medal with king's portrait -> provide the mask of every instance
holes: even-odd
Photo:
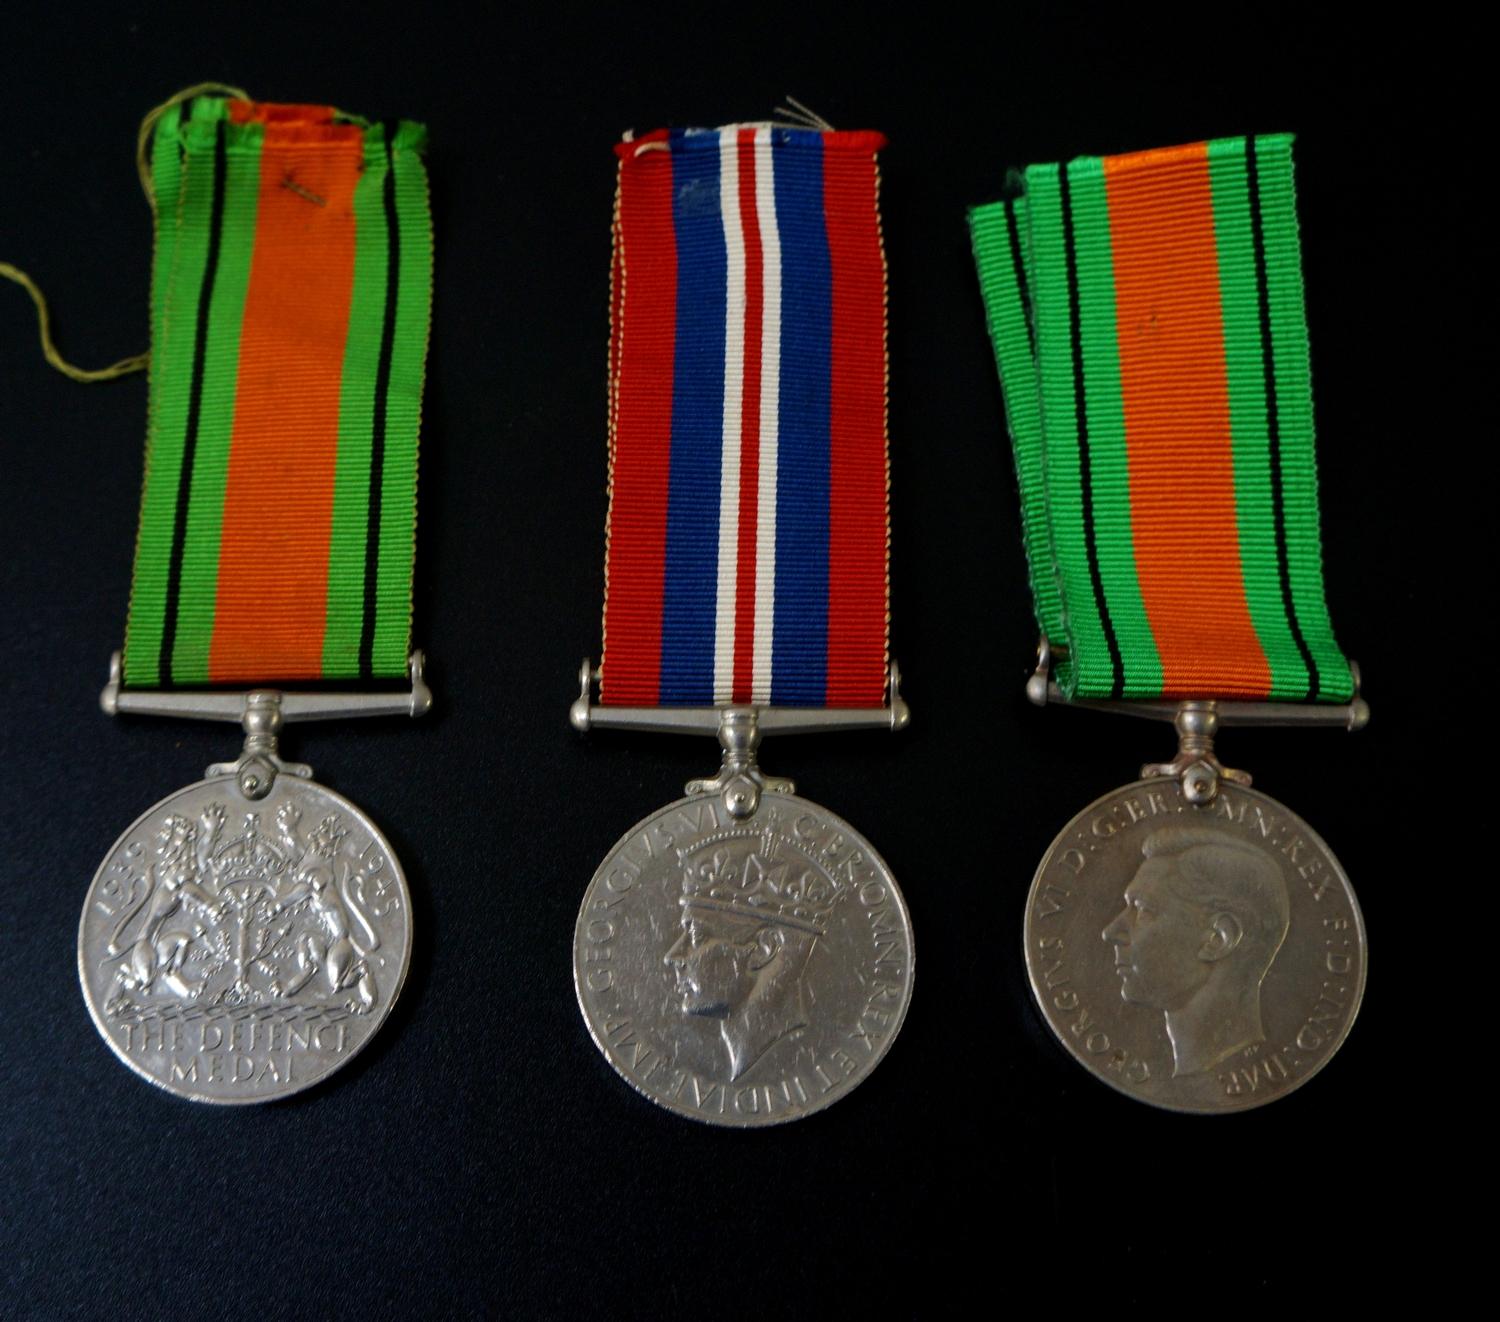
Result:
[[[687,796],[644,819],[611,849],[586,890],[574,934],[574,984],[591,1037],[614,1069],[644,1096],[681,1115],[722,1126],[769,1126],[823,1109],[868,1076],[900,1031],[912,989],[912,936],[905,905],[888,867],[856,829],[758,768],[758,747],[765,734],[904,729],[910,719],[888,643],[890,611],[885,265],[878,206],[880,133],[838,130],[795,105],[785,122],[627,135],[615,148],[618,161],[611,313],[609,475],[603,659],[583,664],[570,719],[576,729],[716,734],[723,752],[719,774],[687,783]]]
[[[357,808],[329,790],[295,775],[281,774],[263,799],[248,799],[235,775],[211,778],[172,795],[142,816],[110,850],[90,889],[78,935],[79,974],[94,1023],[121,1060],[151,1082],[193,1100],[224,1103],[264,1101],[302,1090],[337,1069],[362,1048],[387,1016],[404,980],[411,947],[410,903],[400,866],[381,834]]]
[[[1003,199],[970,212],[971,236],[1013,443],[1039,648],[1030,701],[1174,722],[1178,754],[1076,814],[1056,837],[1035,874],[1025,914],[1025,955],[1036,1004],[1063,1047],[1092,1074],[1129,1096],[1167,1110],[1236,1113],[1286,1096],[1323,1067],[1349,1035],[1365,984],[1365,928],[1351,884],[1333,853],[1298,815],[1217,759],[1216,734],[1235,725],[1360,729],[1370,719],[1357,668],[1336,640],[1324,592],[1312,399],[1291,136],[1274,133],[1028,166]]]
[[[592,1037],[612,1065],[638,1092],[682,1115],[719,1124],[748,1127],[779,1123],[820,1109],[847,1093],[876,1066],[901,1028],[912,986],[911,932],[904,901],[885,863],[853,828],[826,810],[789,793],[763,792],[749,816],[736,818],[721,796],[702,795],[669,805],[636,826],[602,863],[582,900],[575,936],[575,988]]]

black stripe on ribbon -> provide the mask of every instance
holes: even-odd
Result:
[[[1081,330],[1081,317],[1076,252],[1068,171],[1065,165],[1059,169],[1060,192],[1067,275],[1074,386],[1074,407],[1079,445],[1081,498],[1089,576],[1097,611],[1109,650],[1111,669],[1110,699],[1121,697],[1123,684],[1123,664],[1119,646],[1106,601],[1098,562],[1091,487],[1091,466],[1086,403],[1086,388]]]
[[[1289,576],[1279,421],[1265,247],[1255,137],[1246,136],[1246,166],[1257,290],[1263,369],[1278,579],[1285,614],[1292,636],[1307,672],[1309,687],[1304,699],[1315,701],[1322,687],[1322,679],[1297,617]]]
[[[1034,358],[1036,349],[1033,306],[1021,242],[1014,198],[1004,201],[1004,209],[1013,275],[1022,309],[1029,344]]]
[[[226,161],[226,123],[221,119],[216,123],[211,211],[204,270],[199,291],[189,397],[180,468],[166,590],[158,668],[158,684],[168,688],[173,686],[172,667],[180,599],[182,567],[193,471],[200,420],[209,321],[218,268],[224,217]]]

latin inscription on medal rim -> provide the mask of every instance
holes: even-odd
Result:
[[[802,1117],[843,1096],[875,1067],[900,1029],[912,991],[911,927],[902,896],[885,864],[862,837],[840,818],[796,796],[766,792],[753,817],[735,820],[714,794],[680,800],[641,822],[618,843],[598,869],[584,896],[575,932],[574,977],[578,1000],[593,1039],[613,1067],[639,1092],[680,1115],[724,1126],[764,1126]]]
[[[263,800],[245,799],[232,776],[204,780],[160,801],[122,835],[94,877],[82,915],[78,945],[79,975],[94,1024],[121,1060],[145,1078],[179,1096],[214,1103],[251,1103],[288,1096],[321,1080],[352,1058],[385,1020],[403,984],[411,949],[410,902],[402,870],[385,839],[361,811],[326,787],[283,773]]]
[[[1364,987],[1366,955],[1362,918],[1349,880],[1323,841],[1294,813],[1260,792],[1222,783],[1215,801],[1200,807],[1186,802],[1175,779],[1138,781],[1100,799],[1075,817],[1054,841],[1032,881],[1025,922],[1025,953],[1032,989],[1052,1030],[1071,1054],[1098,1078],[1133,1097],[1167,1109],[1204,1113],[1245,1110],[1282,1097],[1316,1073],[1343,1042],[1357,1013]]]

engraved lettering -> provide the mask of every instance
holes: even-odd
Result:
[[[1038,919],[1055,916],[1063,911],[1065,901],[1072,893],[1061,887],[1050,883],[1039,888],[1036,899],[1034,911]]]
[[[724,1090],[719,1083],[709,1083],[705,1091],[703,1083],[695,1074],[692,1080],[695,1106],[701,1110],[706,1108],[717,1095],[718,1103],[717,1109],[722,1114],[725,1110],[726,1100]]]
[[[1049,990],[1071,981],[1070,977],[1066,975],[1061,975],[1065,964],[1060,956],[1056,961],[1043,970],[1043,983]]]
[[[1323,859],[1315,858],[1299,870],[1299,874],[1308,882],[1314,901],[1321,901],[1332,883],[1332,877],[1326,873]]]
[[[691,835],[702,834],[719,828],[719,822],[712,799],[705,799],[700,802],[682,807],[677,812],[677,818],[687,829],[687,833]]]
[[[791,830],[794,836],[801,840],[810,840],[815,838],[820,827],[817,819],[810,814],[805,813],[794,819]]]
[[[1278,1054],[1272,1054],[1266,1058],[1229,1071],[1224,1075],[1218,1076],[1227,1096],[1238,1097],[1254,1094],[1263,1087],[1271,1087],[1290,1078],[1292,1073]]]
[[[633,873],[622,866],[611,869],[604,879],[604,889],[614,896],[622,896],[630,891],[638,880],[640,871],[637,867]],[[606,904],[598,907],[607,907]]]

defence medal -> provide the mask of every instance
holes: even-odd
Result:
[[[849,1092],[883,1057],[903,1021],[912,985],[911,932],[905,904],[886,863],[854,828],[757,766],[762,735],[907,725],[908,715],[888,653],[885,271],[878,210],[877,134],[760,124],[629,137],[619,145],[613,256],[605,650],[598,670],[584,661],[573,726],[718,734],[722,768],[628,831],[599,866],[582,900],[574,936],[574,988],[592,1038],[611,1065],[636,1090],[675,1113],[722,1126],[764,1126],[806,1116]]]
[[[277,754],[284,723],[427,711],[420,653],[409,651],[419,406],[429,320],[432,252],[421,125],[370,125],[331,109],[199,95],[156,121],[150,169],[157,217],[146,473],[126,639],[101,700],[105,711],[240,722],[243,753],[147,810],[111,847],[91,884],[80,923],[77,967],[97,1030],[122,1062],[152,1083],[197,1102],[244,1103],[278,1099],[317,1083],[357,1054],[386,1018],[403,984],[411,949],[411,904],[399,860],[374,823],[355,806]]]
[[[1018,195],[971,212],[972,238],[1014,446],[1033,599],[1042,639],[1030,699],[1175,721],[1178,755],[1080,812],[1053,841],[1032,882],[1025,920],[1025,957],[1035,998],[1058,1040],[1095,1076],[1130,1096],[1171,1110],[1238,1112],[1284,1096],[1319,1070],[1343,1041],[1361,1004],[1366,942],[1356,897],[1335,856],[1307,824],[1215,758],[1215,733],[1228,725],[1365,725],[1357,671],[1336,645],[1323,593],[1308,352],[1289,136],[1261,136],[1027,168]]]

